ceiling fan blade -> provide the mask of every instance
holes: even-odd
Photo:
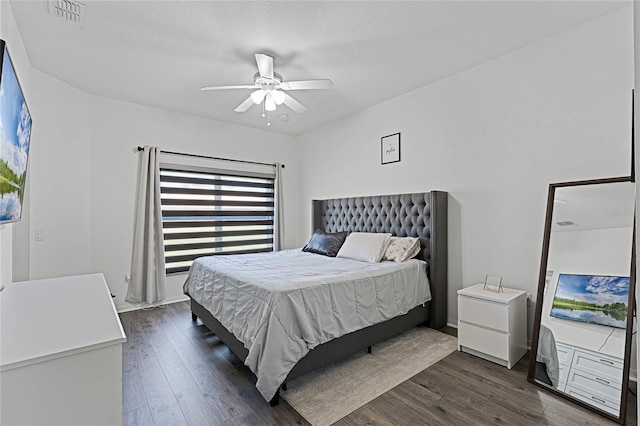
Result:
[[[237,112],[244,112],[248,110],[254,103],[251,97],[251,96],[248,98],[239,105],[234,111]]]
[[[205,86],[200,88],[201,91],[219,90],[234,89],[254,89],[259,88],[258,86],[254,85],[232,85],[228,86]]]
[[[280,88],[286,90],[302,90],[325,89],[330,89],[333,85],[332,81],[328,79],[319,79],[317,80],[312,80],[294,81],[284,82],[280,83]]]
[[[289,95],[283,92],[284,96],[284,104],[295,112],[297,113],[301,113],[306,111],[306,108],[296,100]]]
[[[267,55],[263,54],[255,54],[255,57],[259,72],[260,76],[266,78],[273,79],[274,74],[273,73],[273,58]]]

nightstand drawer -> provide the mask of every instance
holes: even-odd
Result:
[[[466,322],[505,332],[509,332],[509,309],[508,305],[495,303],[471,297],[459,296],[458,301],[458,314],[460,320]]]
[[[472,325],[459,320],[458,337],[460,346],[469,348],[500,359],[505,360],[509,359],[509,337],[507,334]]]

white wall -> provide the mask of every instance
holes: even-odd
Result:
[[[33,95],[29,107],[35,117],[29,163],[31,200],[30,205],[30,279],[36,279],[99,272],[91,268],[90,261],[89,241],[91,236],[90,221],[90,171],[89,156],[91,145],[89,130],[89,95],[34,68],[32,74]],[[43,241],[35,241],[35,230],[42,231]]]
[[[504,276],[504,285],[535,293],[542,243],[547,186],[551,182],[625,175],[630,173],[630,99],[633,82],[632,14],[630,7],[562,33],[300,136],[301,160],[305,167],[302,185],[302,219],[310,216],[309,200],[319,198],[442,190],[450,191],[449,324],[457,322],[456,290],[483,280],[487,273]],[[380,137],[400,131],[402,162],[381,166],[380,161]],[[300,244],[310,232],[310,225],[302,221]]]

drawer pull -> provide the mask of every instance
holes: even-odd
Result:
[[[591,396],[592,399],[597,401],[601,403],[602,404],[606,404],[606,401],[602,399],[598,398],[594,396]]]
[[[603,383],[608,384],[610,384],[610,382],[604,379],[597,377],[595,377],[596,380]]]
[[[601,362],[607,363],[611,365],[614,365],[614,362],[609,360],[604,359],[600,359]]]

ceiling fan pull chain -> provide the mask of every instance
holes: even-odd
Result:
[[[271,112],[267,111],[267,126],[271,126],[270,117],[270,113]]]

